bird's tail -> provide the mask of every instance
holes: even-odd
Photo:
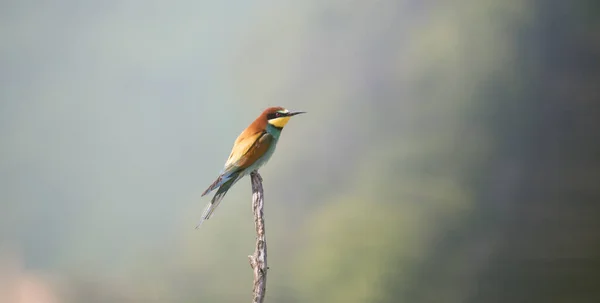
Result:
[[[230,179],[229,176],[225,176],[225,174],[221,174],[201,195],[201,198],[215,189],[219,187],[223,184]]]
[[[197,230],[205,220],[209,219],[224,197],[227,192],[233,185],[238,179],[236,175],[235,177],[231,178],[226,182],[221,185],[214,196],[211,201],[206,207],[203,212],[202,217],[200,221],[196,227]],[[219,181],[220,177],[213,185]],[[206,190],[209,191],[210,187]]]

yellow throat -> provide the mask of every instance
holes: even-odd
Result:
[[[287,116],[283,117],[281,117],[269,120],[268,123],[278,128],[282,128],[287,124],[291,117]]]

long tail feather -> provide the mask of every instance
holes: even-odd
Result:
[[[201,197],[204,196],[220,186],[230,179],[230,178],[221,174],[202,194]]]
[[[209,204],[206,207],[203,212],[202,217],[196,228],[197,230],[201,226],[203,222],[211,217],[213,213],[219,205],[222,200],[229,189],[237,182],[238,179],[237,176],[228,180],[228,181],[221,185]]]

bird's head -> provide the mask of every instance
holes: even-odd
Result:
[[[263,112],[263,116],[267,121],[267,123],[279,129],[281,129],[287,124],[289,120],[292,116],[304,113],[306,113],[301,111],[297,112],[292,112],[282,107],[270,107]]]

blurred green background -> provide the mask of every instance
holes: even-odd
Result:
[[[193,229],[208,199],[199,195],[216,178],[237,135],[267,106],[279,105],[309,113],[292,119],[284,131],[276,153],[263,170],[270,269],[267,302],[472,302],[600,302],[600,186],[600,108],[596,104],[600,95],[600,5],[595,1],[524,0],[234,1],[7,1],[0,5],[0,302],[87,302],[250,302],[252,274],[247,258],[254,246],[249,178],[239,182],[200,230]]]

